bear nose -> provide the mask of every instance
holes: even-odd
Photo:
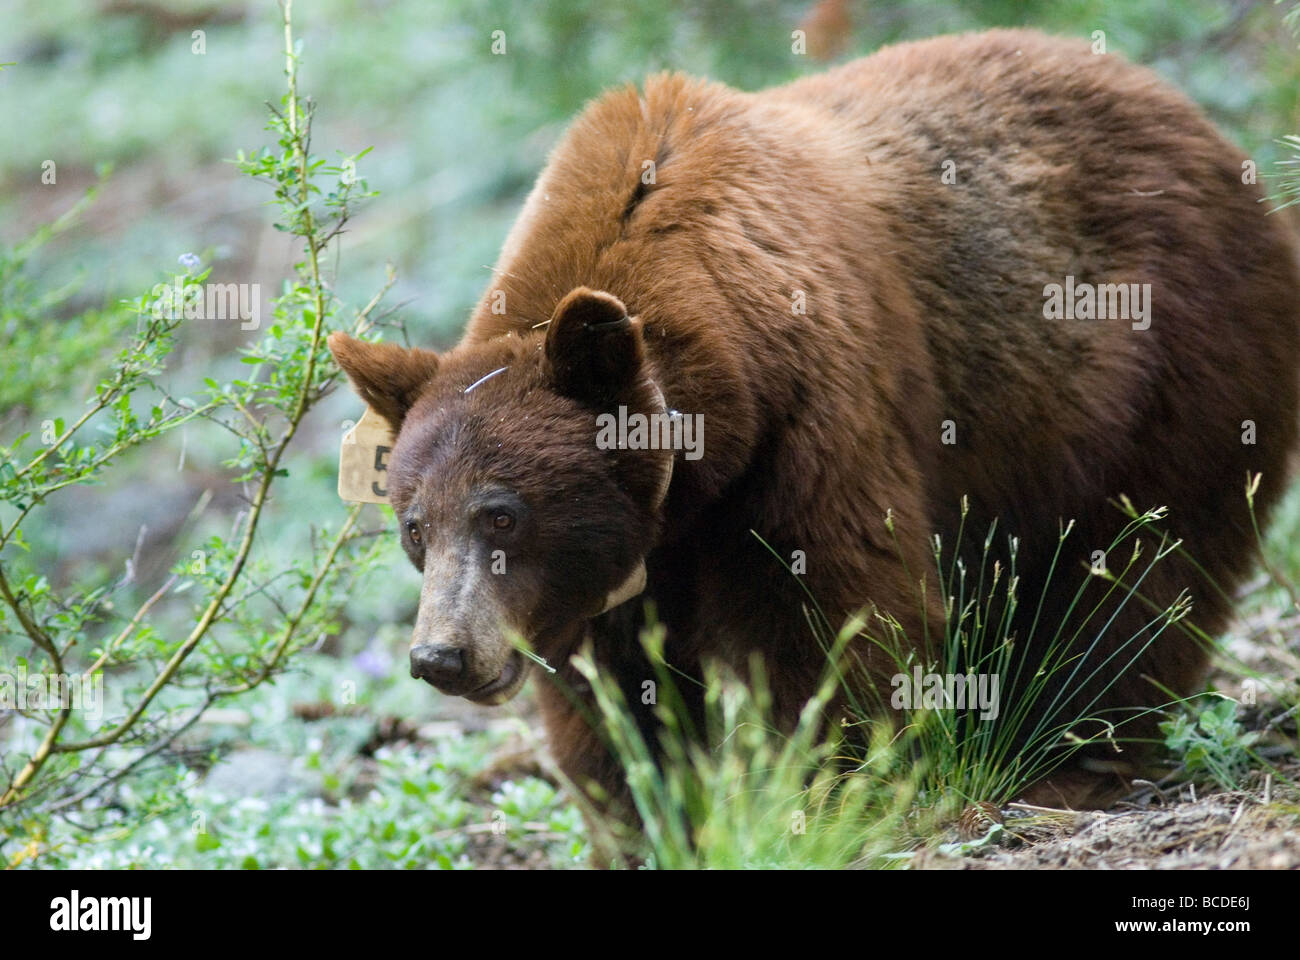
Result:
[[[459,680],[464,670],[464,658],[461,650],[455,647],[430,645],[414,646],[410,651],[410,673],[413,678],[422,679],[436,686],[449,686]]]

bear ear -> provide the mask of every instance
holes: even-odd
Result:
[[[560,393],[596,405],[601,405],[617,399],[634,386],[640,374],[644,357],[641,323],[629,317],[625,306],[616,296],[579,286],[565,296],[555,308],[547,330],[545,352],[554,384]]]
[[[425,386],[435,375],[439,359],[435,352],[418,348],[407,349],[393,344],[378,344],[361,341],[340,332],[333,332],[328,338],[328,345],[339,365],[348,376],[356,393],[390,424],[394,435],[399,431],[405,416]]]

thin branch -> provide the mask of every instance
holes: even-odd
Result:
[[[220,689],[218,693],[223,696],[245,692],[265,681],[278,666],[302,621],[313,605],[318,590],[333,567],[335,558],[342,545],[353,537],[349,535],[364,505],[357,503],[348,511],[345,520],[315,575],[295,613],[286,625],[270,659],[264,663],[262,669],[256,677],[239,685]]]
[[[105,665],[113,651],[122,644],[139,625],[152,608],[178,580],[177,575],[171,575],[162,586],[141,605],[131,619],[118,635],[105,647],[100,657],[84,671],[84,676],[91,676]]]
[[[48,809],[52,814],[73,807],[96,795],[111,784],[120,781],[136,769],[144,762],[165,750],[182,734],[188,730],[217,699],[216,695],[209,693],[202,704],[192,712],[188,718],[154,746],[126,765],[105,777],[97,784],[51,805]]]

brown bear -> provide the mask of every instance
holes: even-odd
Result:
[[[636,638],[649,610],[666,629],[665,659],[688,678],[714,659],[743,672],[756,654],[764,664],[778,721],[790,726],[828,667],[804,610],[811,596],[834,624],[863,609],[893,617],[923,662],[946,629],[931,539],[952,546],[963,521],[977,548],[995,520],[1001,559],[1015,536],[1021,600],[1011,623],[1019,669],[1032,675],[1049,637],[1080,635],[1092,659],[1041,696],[1094,714],[1157,706],[1201,683],[1207,654],[1183,626],[1222,630],[1233,590],[1254,562],[1246,477],[1262,473],[1255,504],[1262,518],[1284,489],[1286,460],[1295,443],[1300,275],[1293,238],[1243,170],[1246,158],[1157,75],[1076,41],[1016,29],[894,45],[859,61],[758,94],[672,74],[609,93],[586,108],[556,148],[505,242],[493,279],[458,346],[441,355],[331,335],[330,347],[360,395],[396,432],[388,487],[404,550],[424,576],[410,671],[447,693],[496,704],[518,692],[531,666],[506,637],[515,630],[559,672],[537,685],[550,745],[562,770],[612,811],[627,812],[626,776],[601,740],[590,690],[569,659],[585,642],[634,707],[652,670]],[[1127,520],[1115,503],[1125,495],[1137,508],[1168,507],[1160,527],[1185,547],[1149,570],[1138,602],[1122,603],[1100,577],[1075,600],[1087,569]],[[846,682],[886,703],[896,662],[864,639]],[[1191,620],[1160,631],[1156,614],[1188,590]],[[1083,776],[1052,781],[1060,802],[1085,802],[1091,787]],[[1092,611],[1087,632],[1070,618]]]

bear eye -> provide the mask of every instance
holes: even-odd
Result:
[[[515,522],[514,516],[505,511],[499,511],[493,516],[492,523],[495,530],[504,531],[511,529]]]
[[[419,526],[417,522],[413,520],[408,520],[406,524],[406,528],[408,535],[413,543],[417,545],[421,543],[421,534]]]

